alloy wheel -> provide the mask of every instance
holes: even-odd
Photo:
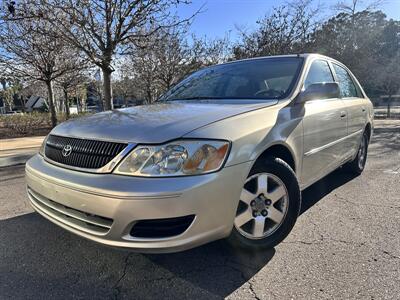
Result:
[[[365,135],[363,135],[362,138],[360,146],[358,153],[358,166],[361,170],[364,168],[366,157],[367,148],[367,144]]]
[[[234,225],[238,232],[245,237],[251,239],[261,239],[270,235],[276,231],[284,221],[288,208],[289,198],[287,188],[280,178],[273,174],[267,173],[259,173],[249,177],[246,181],[241,193],[239,204],[235,218]]]

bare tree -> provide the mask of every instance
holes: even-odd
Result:
[[[147,48],[138,48],[131,56],[131,61],[130,65],[133,71],[133,77],[135,81],[140,92],[139,96],[147,102],[145,103],[150,103],[154,102],[161,93],[162,90],[158,78],[159,67],[159,63],[157,58],[155,52],[151,51]]]
[[[138,87],[136,81],[133,77],[133,72],[132,67],[129,58],[121,60],[118,70],[118,76],[113,82],[113,91],[116,96],[123,98],[125,107],[129,106],[129,99],[138,99],[139,92],[138,91]]]
[[[189,47],[185,38],[186,32],[173,27],[172,29],[161,31],[156,40],[153,49],[154,56],[157,61],[158,67],[156,76],[159,81],[163,91],[170,89],[183,75],[182,65],[184,65],[190,54]]]
[[[222,38],[210,39],[206,37],[199,38],[193,35],[192,35],[191,39],[192,39],[190,50],[190,56],[191,62],[187,64],[189,68],[186,73],[192,72],[202,67],[225,62],[232,58],[231,51],[232,51],[230,41],[229,34],[227,34]]]
[[[3,101],[6,108],[7,106],[10,111],[13,107],[13,100],[15,92],[18,90],[18,81],[12,75],[9,71],[10,71],[4,63],[0,61],[0,97]]]
[[[92,63],[101,68],[103,75],[103,93],[106,111],[112,109],[113,104],[112,100],[111,75],[114,70],[113,63],[116,54],[127,49],[131,43],[144,38],[165,27],[175,26],[189,20],[177,20],[172,17],[173,8],[179,4],[188,4],[186,0],[97,0],[86,1],[76,0],[32,0],[40,5],[44,12],[39,13],[48,20],[57,31],[58,35],[81,51],[85,53]]]
[[[233,48],[235,58],[242,58],[266,55],[271,55],[284,54],[296,52],[303,52],[310,35],[318,23],[317,17],[319,12],[319,7],[313,7],[313,0],[295,0],[281,6],[274,8],[272,12],[257,22],[259,27],[256,30],[249,33],[239,27],[237,28],[241,37],[241,41]]]
[[[88,79],[86,75],[85,65],[78,67],[72,71],[65,74],[56,79],[57,85],[61,88],[63,95],[63,105],[65,112],[66,119],[70,119],[70,95],[75,93],[76,90],[81,86],[87,83]]]
[[[14,105],[14,99],[17,93],[19,92],[20,86],[17,84],[7,81],[4,78],[0,80],[0,81],[2,88],[0,91],[0,98],[4,101],[5,107],[8,107],[8,110],[12,110]]]
[[[142,92],[138,95],[145,99],[147,103],[153,102],[163,93],[174,85],[184,77],[202,67],[227,61],[230,53],[228,38],[218,39],[197,38],[194,34],[189,38],[186,30],[179,28],[170,28],[160,30],[155,34],[142,41],[130,55],[130,61],[127,65],[131,73],[130,77],[135,84],[135,87]]]
[[[357,13],[363,11],[372,11],[376,9],[384,3],[384,0],[340,0],[332,7],[334,11],[347,15],[349,15],[351,20],[350,37],[353,44],[352,47],[356,49],[358,45],[357,32],[359,30],[357,27]]]
[[[354,17],[354,15],[358,12],[362,10],[372,10],[376,9],[380,6],[386,1],[384,0],[348,0],[346,1],[340,0],[332,7],[336,12],[341,13],[345,13],[350,15]]]
[[[113,87],[113,93],[116,97],[120,97],[122,98],[124,102],[124,106],[127,107],[129,106],[129,99],[136,98],[136,93],[133,85],[134,81],[133,79],[126,76],[116,78],[113,82],[112,89]]]
[[[188,58],[190,54],[185,38],[185,33],[177,28],[162,28],[162,29],[136,43],[134,51],[130,51],[125,69],[125,78],[130,77],[132,82],[138,90],[137,97],[144,99],[147,103],[151,103],[156,100],[161,93],[168,89],[182,77],[182,66]]]
[[[7,66],[15,76],[41,81],[47,85],[48,104],[51,115],[52,127],[56,126],[57,122],[53,88],[54,80],[75,69],[80,63],[78,53],[67,44],[64,40],[56,38],[53,29],[49,23],[39,18],[32,18],[10,19],[6,16],[0,26],[0,60],[7,65]]]
[[[381,91],[387,98],[387,118],[391,118],[391,104],[393,100],[393,96],[400,94],[400,63],[399,65],[400,57],[400,50],[395,56],[389,60],[382,64],[376,65],[374,69],[375,78],[375,82],[379,91]]]

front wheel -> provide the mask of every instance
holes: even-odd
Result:
[[[264,161],[258,162],[252,169],[243,187],[238,205],[233,229],[229,239],[234,245],[252,248],[272,248],[281,242],[291,231],[296,221],[299,212],[301,201],[301,194],[296,176],[293,171],[287,163],[280,159],[271,157]]]

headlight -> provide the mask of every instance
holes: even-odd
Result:
[[[218,170],[222,167],[229,150],[229,143],[225,141],[193,140],[182,140],[158,146],[139,146],[130,153],[120,164],[113,173],[136,176],[156,177],[173,176],[180,176],[202,174],[213,172]]]
[[[39,150],[39,154],[44,157],[45,157],[45,148],[47,141],[49,135],[47,135],[44,139]]]

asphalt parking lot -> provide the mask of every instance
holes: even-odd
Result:
[[[399,299],[400,291],[400,121],[379,121],[370,148],[367,168],[361,176],[355,177],[338,170],[304,191],[302,213],[292,233],[281,245],[269,251],[250,253],[230,248],[223,240],[181,253],[157,255],[146,255],[105,247],[75,236],[59,228],[31,211],[26,199],[23,166],[0,169],[0,299],[46,298],[155,299],[215,299],[227,298],[238,299],[288,299],[293,298],[322,299]]]

